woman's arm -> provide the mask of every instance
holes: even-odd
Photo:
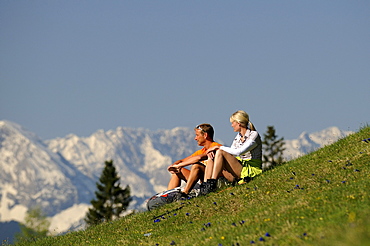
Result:
[[[256,141],[255,141],[258,136],[258,132],[254,131],[251,131],[251,133],[247,140],[238,148],[234,148],[222,146],[219,148],[226,152],[235,156],[238,156],[253,149],[258,145]]]

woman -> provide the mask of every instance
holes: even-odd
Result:
[[[231,146],[232,147],[220,146],[215,146],[207,150],[208,162],[205,173],[205,180],[201,193],[204,195],[216,190],[217,186],[217,180],[220,176],[223,170],[229,173],[231,175],[224,175],[229,181],[240,180],[247,180],[262,173],[262,144],[261,139],[253,124],[249,120],[249,116],[245,111],[239,110],[233,114],[230,118],[231,125],[236,133],[238,132]]]

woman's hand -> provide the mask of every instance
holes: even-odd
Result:
[[[209,160],[210,159],[213,160],[215,155],[215,151],[210,151],[212,152],[207,152],[207,156]]]
[[[220,148],[220,146],[214,146],[212,147],[207,150],[207,154],[210,152],[214,152]]]
[[[207,150],[207,155],[208,159],[214,159],[216,151],[219,149],[219,146],[215,146],[210,148]]]

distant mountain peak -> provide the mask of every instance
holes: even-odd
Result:
[[[284,156],[287,160],[298,157],[313,151],[319,148],[332,143],[354,132],[349,131],[341,131],[338,127],[329,127],[320,131],[312,133],[303,132],[299,135],[298,139],[290,140],[285,140],[285,149]]]

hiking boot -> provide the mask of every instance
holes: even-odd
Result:
[[[208,179],[207,182],[202,183],[201,186],[200,191],[200,195],[206,195],[210,193],[211,192],[212,192],[216,191],[217,187],[217,180],[215,179]]]
[[[219,177],[221,178],[217,179],[217,188],[220,189],[227,187],[233,186],[233,182],[228,181],[225,177]]]

